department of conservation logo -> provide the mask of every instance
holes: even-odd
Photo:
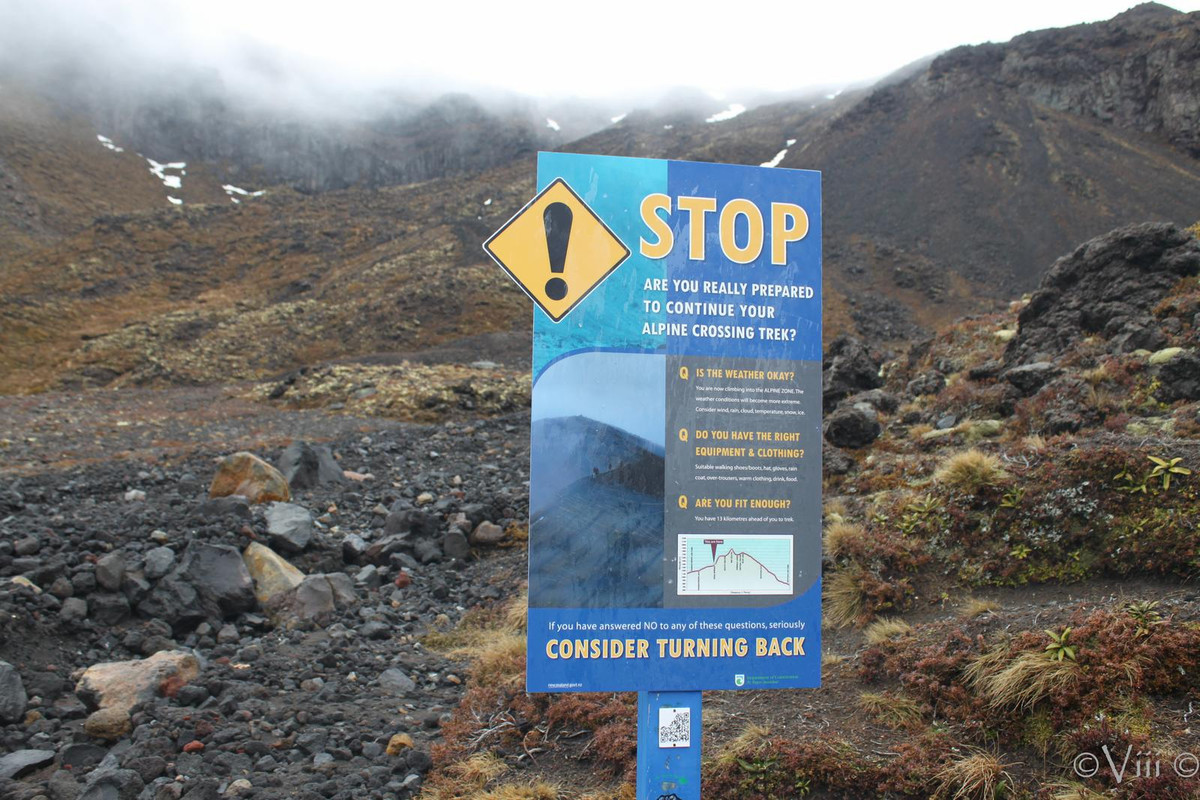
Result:
[[[740,687],[745,685],[745,674],[735,674],[734,679],[735,686]]]

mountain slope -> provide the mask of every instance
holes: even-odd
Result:
[[[488,359],[516,365],[526,359],[529,304],[483,255],[478,245],[533,194],[533,133],[470,101],[446,98],[367,132],[295,129],[282,138],[235,150],[246,163],[221,155],[241,134],[227,133],[179,147],[215,158],[188,164],[179,189],[169,189],[131,148],[118,154],[94,137],[112,135],[116,148],[139,139],[164,148],[171,114],[140,127],[133,116],[109,131],[93,130],[93,116],[74,115],[28,94],[4,90],[0,103],[0,325],[0,392],[26,392],[58,386],[200,383],[263,377],[326,360],[400,354],[428,359]],[[898,343],[1031,289],[1056,257],[1076,243],[1126,223],[1160,219],[1188,226],[1200,216],[1200,161],[1193,154],[1200,17],[1148,4],[1106,22],[1021,36],[1006,44],[961,48],[909,66],[870,89],[775,102],[728,118],[707,115],[684,101],[665,111],[638,111],[564,149],[581,152],[777,165],[823,170],[827,336],[855,332],[876,343]],[[232,173],[281,179],[307,167],[313,172],[304,193],[272,185],[262,197],[229,196],[221,185]],[[336,179],[370,184],[438,174],[413,185],[320,190]],[[291,165],[275,174],[258,152]],[[486,139],[495,148],[472,154],[473,142]],[[412,147],[393,148],[406,135]]]

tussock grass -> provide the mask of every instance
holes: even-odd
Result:
[[[853,563],[831,575],[824,585],[824,616],[828,623],[836,629],[852,625],[864,611],[866,598],[864,593],[863,584],[865,573],[861,566]]]
[[[1013,788],[1013,779],[997,756],[981,751],[972,751],[970,754],[951,762],[935,775],[939,785],[933,796],[935,798],[947,798],[951,800],[994,800],[998,797],[1007,795]]]
[[[471,661],[471,677],[481,685],[503,687],[515,687],[524,682],[527,640],[524,634],[503,633],[499,635],[493,640],[481,646],[466,648],[457,648],[446,653],[450,658],[465,658]]]
[[[522,593],[505,607],[504,614],[504,623],[508,632],[523,633],[527,632],[528,605],[528,594]]]
[[[486,645],[499,634],[525,634],[528,606],[527,594],[523,593],[499,609],[472,609],[465,613],[457,626],[451,630],[443,630],[449,626],[449,620],[436,620],[432,630],[423,637],[423,643],[426,647],[442,652],[469,649]]]
[[[1109,375],[1108,363],[1107,362],[1090,369],[1082,370],[1079,374],[1079,378],[1094,389],[1108,379]]]
[[[1029,709],[1052,692],[1066,687],[1077,681],[1079,676],[1078,663],[1072,659],[1052,660],[1042,651],[1026,651],[1011,656],[1002,645],[976,658],[964,671],[964,677],[980,696],[984,698],[993,709]]]
[[[1050,795],[1050,800],[1109,800],[1111,796],[1093,790],[1079,783],[1059,783],[1048,786],[1054,793]]]
[[[966,420],[955,427],[955,431],[963,436],[966,443],[974,444],[985,438],[999,436],[1003,430],[1003,424],[1000,420],[986,419],[982,420]]]
[[[1021,444],[1023,449],[1031,451],[1035,453],[1042,453],[1047,449],[1048,443],[1044,437],[1038,434],[1023,437]]]
[[[926,423],[918,423],[909,427],[908,432],[908,439],[919,442],[924,438],[926,434],[935,430],[934,426]]]
[[[832,523],[838,523],[846,521],[849,516],[849,509],[844,499],[840,497],[833,497],[825,500],[823,504],[823,513],[827,522]]]
[[[739,734],[724,745],[715,759],[716,764],[721,767],[731,767],[739,759],[746,759],[755,755],[769,745],[770,728],[754,723],[749,723]]]
[[[1008,474],[1004,471],[998,458],[974,448],[950,456],[938,469],[933,476],[935,482],[957,489],[974,492],[984,487],[999,485],[1009,478]]]
[[[443,653],[449,658],[471,661],[471,676],[483,685],[510,687],[518,685],[524,679],[528,601],[527,596],[523,593],[498,610],[485,610],[473,609],[465,614],[457,627],[447,632],[432,631],[422,639],[426,647]]]
[[[874,645],[894,639],[906,636],[912,633],[912,627],[905,621],[894,618],[884,618],[875,621],[868,625],[863,634],[868,644]]]
[[[636,788],[631,784],[626,783],[611,791],[603,791],[589,792],[581,796],[580,800],[636,800]]]
[[[847,658],[845,655],[827,652],[822,654],[822,668],[829,668],[837,666],[845,662]]]
[[[859,704],[862,709],[882,723],[892,727],[905,727],[919,722],[923,715],[920,705],[910,698],[885,692],[881,693],[864,692],[859,695]]]
[[[556,785],[540,781],[533,784],[526,785],[520,784],[510,784],[499,786],[491,790],[472,796],[477,800],[557,800],[560,796],[560,790]]]
[[[844,556],[853,545],[861,541],[866,534],[865,530],[860,524],[849,522],[834,522],[826,527],[824,533],[824,551],[831,558],[838,558]]]
[[[502,759],[493,753],[489,752],[478,752],[463,760],[449,766],[447,771],[458,780],[476,787],[480,788],[503,774],[509,769]]]
[[[510,770],[501,758],[490,752],[480,752],[447,767],[447,776],[449,780],[439,779],[436,785],[426,785],[418,796],[419,800],[556,800],[562,794],[558,786],[541,781],[534,783],[508,783],[486,788]]]
[[[969,598],[962,606],[959,611],[959,617],[965,619],[973,619],[984,614],[993,613],[1001,608],[999,603],[992,600],[977,598]]]

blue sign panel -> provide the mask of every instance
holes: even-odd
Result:
[[[535,300],[531,458],[528,691],[675,691],[815,687],[820,683],[821,429],[821,175],[809,171],[550,153],[538,160],[538,185],[548,196],[535,209],[536,200],[509,223],[511,244],[500,238],[488,252],[521,254],[510,274],[530,285]],[[592,246],[610,254],[589,259],[585,229],[620,240]],[[543,276],[539,241],[544,216],[546,246]]]

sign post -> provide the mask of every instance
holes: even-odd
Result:
[[[807,171],[542,152],[538,160],[538,195],[484,244],[485,249],[535,301],[531,440],[528,692],[639,692],[638,797],[689,800],[699,797],[700,691],[816,687],[820,682],[821,430],[821,175]]]

